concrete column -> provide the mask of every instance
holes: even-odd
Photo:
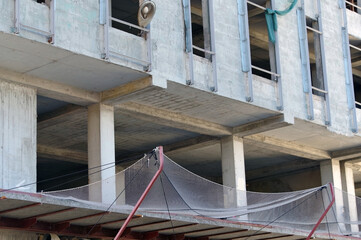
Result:
[[[321,179],[322,184],[332,183],[335,189],[335,207],[332,209],[335,209],[337,217],[337,221],[342,221],[345,220],[344,217],[344,210],[345,212],[344,206],[342,190],[342,189],[341,166],[339,161],[335,160],[328,160],[320,163]],[[335,229],[341,228],[342,232],[346,230],[344,224],[339,224],[339,226],[330,226]],[[323,194],[324,198],[325,204],[329,204],[329,198],[327,194]],[[327,215],[334,217],[335,216],[331,213]],[[335,219],[327,219],[330,221],[336,221]]]
[[[113,107],[101,104],[96,104],[88,107],[88,162],[89,172],[89,183],[93,183],[98,181],[107,179],[112,176],[114,177],[106,181],[102,181],[102,183],[91,185],[89,192],[89,197],[91,201],[94,201],[106,203],[110,203],[114,201],[116,197],[115,176],[114,178],[115,168],[114,164],[115,160],[115,149],[114,126],[114,109]],[[92,169],[93,168],[101,165],[105,165],[100,168]],[[91,174],[101,169],[101,173]]]
[[[0,188],[5,189],[11,188],[22,185],[36,182],[36,128],[37,124],[36,101],[36,90],[5,82],[0,80]],[[21,191],[36,192],[36,184],[28,186],[15,189]]]
[[[221,141],[222,163],[222,173],[223,185],[235,188],[238,190],[241,190],[236,197],[237,206],[247,206],[247,200],[245,190],[246,192],[246,185],[245,164],[243,143],[243,139],[235,136],[230,136],[222,139]]]
[[[342,164],[341,165],[342,169],[341,173],[342,179],[343,190],[347,192],[347,194],[344,198],[344,202],[348,204],[348,209],[345,210],[348,211],[351,223],[353,221],[357,222],[358,220],[358,214],[355,193],[355,188],[354,177],[353,173],[352,164],[347,162]],[[359,232],[359,228],[357,224],[354,224],[350,227],[352,232]]]

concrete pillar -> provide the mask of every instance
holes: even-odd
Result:
[[[93,183],[98,181],[107,179],[112,176],[114,177],[106,181],[102,181],[102,183],[91,185],[89,192],[89,197],[91,201],[94,201],[106,203],[110,203],[114,201],[116,197],[115,176],[114,178],[115,168],[114,164],[115,160],[115,149],[114,126],[114,108],[103,104],[94,104],[88,108],[88,157],[89,179],[89,183]],[[105,165],[100,168],[92,169],[93,168],[101,165]],[[93,172],[102,170],[100,173],[92,174]]]
[[[223,185],[235,188],[242,191],[246,191],[246,185],[245,164],[243,143],[243,139],[235,136],[230,136],[222,139],[221,141],[222,163],[222,173]],[[236,197],[237,206],[246,206],[247,202],[246,193],[240,191]]]
[[[324,185],[328,183],[332,183],[335,189],[335,207],[332,208],[336,210],[337,220],[341,222],[345,220],[344,217],[344,210],[345,212],[344,206],[342,190],[342,189],[341,166],[339,161],[335,160],[331,159],[333,160],[327,160],[320,163],[321,179],[322,185]],[[336,230],[339,228],[343,231],[345,231],[346,230],[344,224],[339,224],[339,226],[330,226]],[[325,204],[329,204],[329,198],[327,194],[323,194],[324,198]],[[330,213],[329,216],[334,217],[334,214]],[[336,221],[335,219],[327,219],[330,221]]]
[[[347,162],[342,164],[341,165],[342,169],[341,173],[342,179],[343,190],[347,192],[347,194],[344,198],[344,203],[347,203],[349,209],[345,209],[346,211],[348,210],[349,215],[351,223],[352,221],[357,222],[358,220],[358,214],[355,193],[355,188],[354,177],[353,173],[352,164]],[[352,232],[359,232],[359,228],[357,224],[351,224],[350,228]]]
[[[7,189],[22,185],[36,182],[36,128],[37,124],[36,101],[36,90],[5,82],[0,80],[0,189]],[[36,184],[28,186],[15,189],[21,191],[36,192]]]

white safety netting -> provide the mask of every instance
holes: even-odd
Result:
[[[138,211],[163,214],[165,218],[170,219],[174,216],[178,215],[226,220],[238,222],[246,226],[264,228],[277,227],[288,232],[296,232],[307,235],[312,229],[330,204],[332,199],[332,192],[329,184],[316,188],[293,192],[277,193],[264,193],[241,191],[212,182],[190,172],[180,166],[164,155],[164,169],[145,198]],[[88,204],[93,204],[111,207],[111,210],[131,210],[138,200],[159,168],[159,152],[152,152],[141,159],[126,169],[107,179],[77,188],[42,193],[46,196],[77,201],[84,201]],[[361,223],[359,219],[361,204],[360,198],[349,195],[335,188],[334,193],[336,201],[317,229],[316,233],[323,234],[325,238],[335,238],[335,235],[359,237],[361,233],[358,227]],[[111,166],[102,171],[107,171],[115,168]],[[103,172],[95,170],[94,174],[99,174]]]

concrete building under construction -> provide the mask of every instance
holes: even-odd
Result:
[[[139,26],[137,18],[139,7],[146,0],[0,0],[0,188],[30,193],[25,196],[18,194],[12,199],[0,192],[0,239],[45,239],[47,233],[55,233],[63,239],[109,239],[128,213],[110,213],[111,219],[85,235],[83,230],[92,225],[101,210],[82,205],[67,207],[67,203],[60,200],[54,205],[36,200],[35,192],[72,188],[102,180],[125,168],[155,147],[162,145],[166,155],[185,168],[209,180],[241,190],[261,192],[289,192],[317,187],[330,182],[336,187],[352,195],[361,196],[361,0],[347,0],[180,0],[153,0],[155,8],[149,13],[154,15],[149,25]],[[192,218],[179,219],[178,233],[174,235],[167,221],[159,221],[155,215],[149,215],[148,220],[134,219],[129,231],[133,232],[133,238],[146,239],[269,239],[306,239],[292,232],[271,230],[258,237],[229,223],[192,222]],[[105,170],[98,176],[70,176],[67,181],[56,179],[50,184],[44,180],[88,169],[115,162],[117,167]],[[345,211],[353,211],[349,208],[337,203]]]

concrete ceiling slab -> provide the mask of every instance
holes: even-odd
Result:
[[[137,103],[175,112],[212,122],[231,127],[273,116],[280,114],[279,112],[265,109],[243,102],[236,100],[213,94],[213,93],[204,91],[180,84],[168,81],[167,89],[156,91],[151,94],[142,95],[132,100]]]
[[[16,35],[0,32],[0,50],[3,54],[0,57],[0,67],[22,73],[25,73],[37,77],[50,80],[88,90],[97,92],[109,89],[137,79],[142,78],[149,75],[147,73],[141,72],[127,68],[99,59],[79,54],[75,54],[69,51],[49,44],[41,43],[36,41],[23,38]]]
[[[39,67],[40,66],[45,66],[51,63],[53,61],[48,59],[39,57],[28,53],[11,49],[1,46],[0,45],[0,50],[2,54],[0,54],[0,63],[1,67],[11,70],[16,71],[21,73],[25,73],[29,71]]]
[[[326,127],[307,121],[296,119],[294,125],[292,125],[263,133],[263,135],[286,141],[293,142],[298,144],[307,146],[327,151],[333,151],[360,146],[360,137],[356,136],[346,136],[342,135],[329,131]]]

